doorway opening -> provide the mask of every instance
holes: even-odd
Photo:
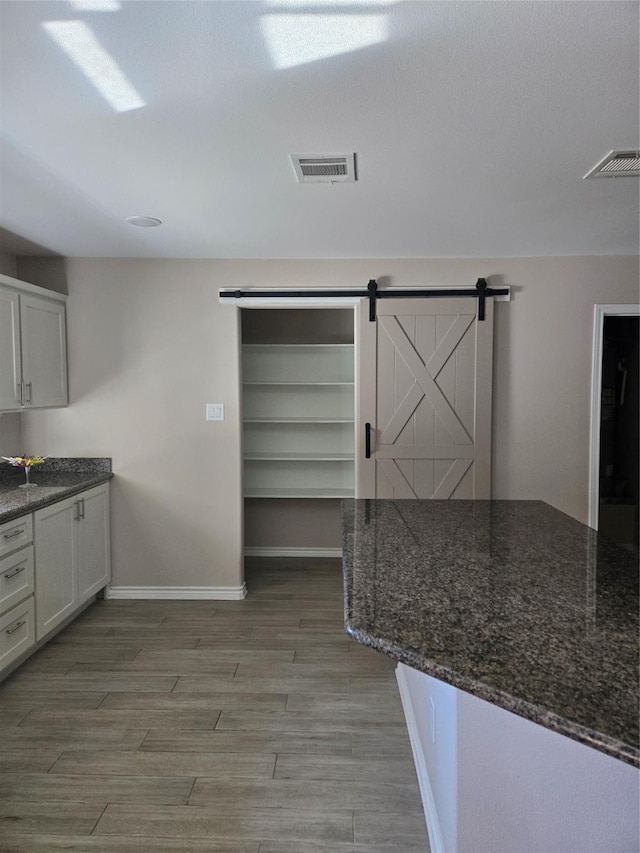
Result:
[[[615,312],[616,306],[607,306],[613,310],[601,312],[601,324],[599,354],[594,352],[594,369],[596,354],[598,359],[599,376],[595,375],[593,394],[598,404],[594,416],[596,429],[592,431],[592,460],[597,470],[592,469],[591,510],[591,525],[607,538],[638,554],[639,536],[639,451],[640,445],[639,422],[640,357],[639,348],[640,319],[636,306],[634,312]]]
[[[241,309],[241,326],[243,361],[243,442],[244,554],[249,557],[339,557],[341,553],[340,499],[355,495],[355,443],[354,308],[268,307]]]

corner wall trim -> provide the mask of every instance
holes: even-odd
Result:
[[[243,550],[246,557],[304,557],[337,558],[342,558],[342,548],[300,548],[278,547],[247,547]]]
[[[247,592],[244,582],[240,587],[169,587],[133,586],[107,587],[105,591],[105,599],[147,599],[170,600],[240,600],[245,599]]]
[[[420,743],[416,721],[403,668],[398,664],[395,672],[413,756],[423,807],[430,845],[431,853],[446,853],[442,837],[439,820],[425,761]]]

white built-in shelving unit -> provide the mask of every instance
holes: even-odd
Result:
[[[244,497],[263,498],[338,498],[353,496],[355,488],[354,459],[354,344],[244,344],[243,352]]]

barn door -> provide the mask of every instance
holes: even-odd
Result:
[[[486,320],[477,321],[477,300],[469,298],[379,299],[376,322],[369,322],[367,300],[363,301],[358,319],[358,361],[357,496],[364,498],[414,499],[489,498],[491,494],[491,422],[493,299],[486,300]],[[366,424],[370,425],[368,443],[365,434]],[[366,458],[367,442],[371,457]]]

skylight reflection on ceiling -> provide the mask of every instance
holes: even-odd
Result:
[[[92,11],[109,12],[120,11],[122,7],[120,0],[68,0],[72,8],[77,11]]]
[[[401,1],[399,0],[264,0],[265,5],[275,8],[299,8],[306,7],[309,11],[329,7],[333,8],[334,12],[336,8],[361,7],[368,7],[391,6]],[[96,3],[100,0],[92,0]]]
[[[102,46],[89,26],[81,21],[72,20],[68,21],[43,21],[42,26],[112,107],[116,111],[123,112],[141,108],[146,104],[126,77],[113,58]]]
[[[260,17],[260,28],[275,68],[284,69],[351,52],[385,41],[388,37],[387,14],[291,14],[269,13]]]

